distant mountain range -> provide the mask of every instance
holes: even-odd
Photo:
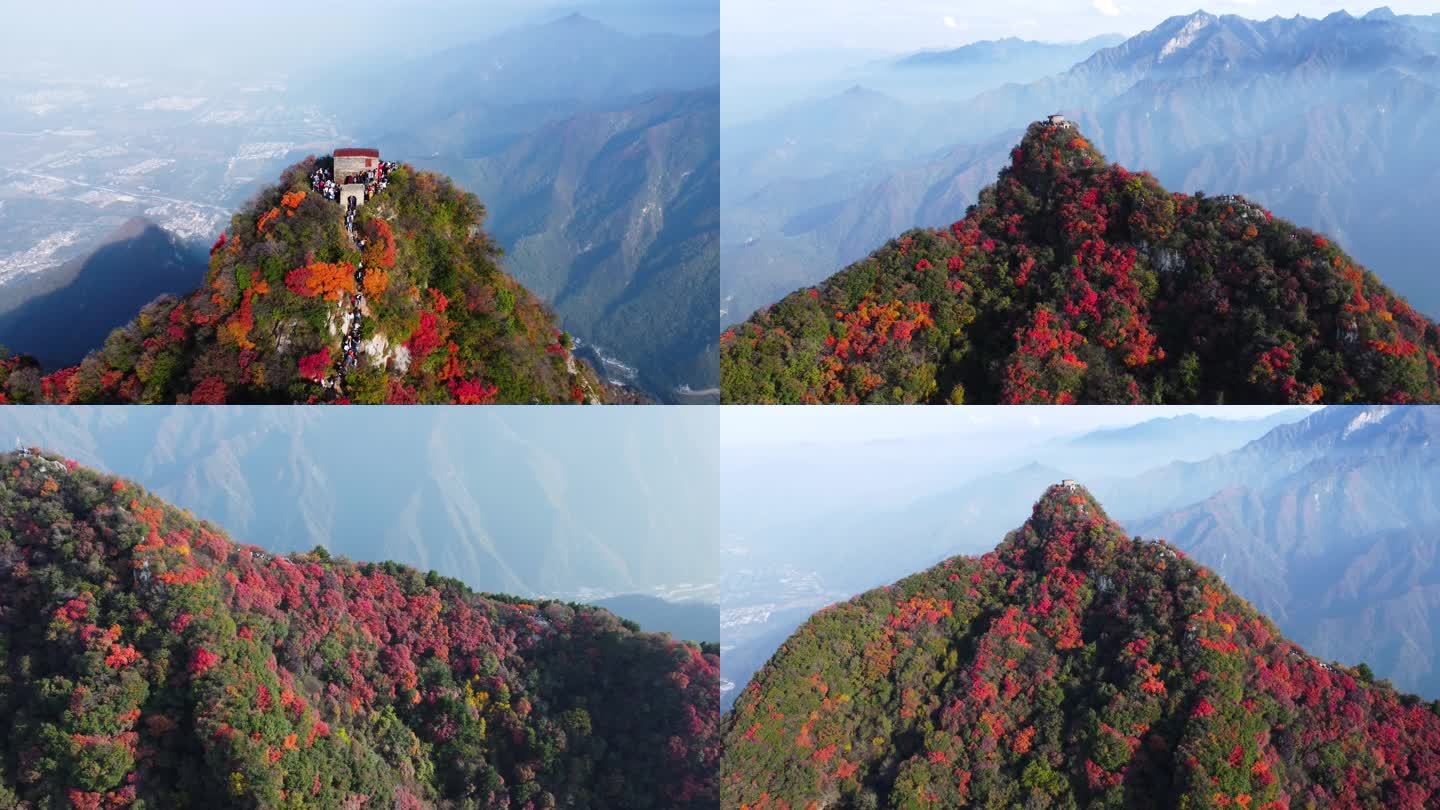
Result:
[[[599,352],[599,370],[615,381],[635,385],[669,402],[677,386],[712,387],[718,375],[715,331],[718,290],[718,94],[712,89],[658,93],[614,110],[588,112],[544,126],[496,154],[464,163],[460,183],[496,203],[492,223],[496,238],[507,247],[506,267],[561,313],[563,324]]]
[[[1200,13],[1174,18],[1045,79],[986,91],[965,102],[899,106],[889,139],[874,138],[863,125],[850,137],[851,105],[836,99],[745,126],[747,132],[774,130],[766,148],[753,138],[749,155],[727,155],[721,284],[729,321],[740,320],[793,287],[815,283],[832,269],[857,259],[892,234],[913,226],[943,226],[960,218],[1029,120],[1056,111],[1070,114],[1100,149],[1124,164],[1143,166],[1177,190],[1241,193],[1281,215],[1330,234],[1422,312],[1440,315],[1440,295],[1423,269],[1440,244],[1422,214],[1440,204],[1440,175],[1426,156],[1435,150],[1440,91],[1440,16],[1397,16],[1378,11],[1357,19],[1340,11],[1322,20],[1294,17],[1259,21]],[[796,123],[783,115],[801,116],[810,132],[835,134],[822,140],[795,139]],[[849,166],[837,167],[829,160],[837,152],[848,155]]]
[[[1046,488],[1027,521],[982,557],[949,557],[931,568],[820,611],[803,624],[744,689],[723,723],[722,808],[742,808],[760,804],[904,808],[996,806],[1284,807],[1293,802],[1421,807],[1440,793],[1440,764],[1432,754],[1440,733],[1440,708],[1375,679],[1368,667],[1340,667],[1307,653],[1217,575],[1164,541],[1131,537],[1081,485],[1066,481]]]
[[[532,132],[539,126],[584,112],[612,107],[617,101],[667,91],[682,91],[713,87],[719,84],[718,30],[703,35],[629,34],[578,13],[548,22],[501,32],[482,40],[401,63],[360,68],[360,75],[373,75],[373,81],[346,82],[335,76],[335,104],[366,110],[365,129],[373,130],[387,149],[401,148],[418,156],[439,152],[467,158],[494,150],[498,134]],[[346,93],[361,95],[357,105],[345,104]]]
[[[684,391],[713,389],[717,382],[719,175],[719,33],[629,35],[578,13],[557,20],[500,34],[482,42],[379,70],[365,92],[381,100],[351,107],[375,111],[361,123],[387,154],[413,155],[417,164],[445,172],[486,200],[497,242],[507,251],[505,267],[552,306],[606,376],[662,402],[715,401],[715,394],[698,400]]]
[[[966,67],[987,67],[999,62],[1022,62],[1043,70],[1044,65],[1055,64],[1055,70],[1062,70],[1090,56],[1100,49],[1116,45],[1126,40],[1122,34],[1106,34],[1076,42],[1063,43],[1041,42],[1012,37],[995,40],[983,40],[952,49],[928,50],[898,58],[893,61],[895,67],[905,69],[924,69]]]
[[[0,345],[13,352],[32,354],[47,368],[59,368],[78,364],[89,351],[103,344],[110,331],[127,323],[142,307],[161,295],[181,295],[202,284],[208,265],[204,247],[184,243],[155,224],[138,218],[128,221],[85,256],[70,261],[40,276],[52,289],[32,295],[7,287],[6,294],[18,297],[18,305],[0,313]]]
[[[645,632],[665,632],[678,639],[715,643],[720,643],[720,611],[716,605],[696,602],[674,602],[654,597],[635,594],[628,594],[597,600],[593,603],[635,623]]]
[[[1244,197],[1172,194],[1152,178],[1109,162],[1070,121],[1054,116],[1031,124],[998,177],[962,219],[946,229],[909,231],[815,287],[801,289],[721,335],[722,399],[728,403],[912,403],[947,404],[1440,402],[1440,330],[1324,235],[1297,227]]]
[[[1440,698],[1440,473],[1440,414],[1432,408],[1329,408],[1302,422],[1278,429],[1243,449],[1192,465],[1176,465],[1149,473],[1130,487],[1142,500],[1127,509],[1148,513],[1155,498],[1182,504],[1125,525],[1133,532],[1165,537],[1211,567],[1309,650],[1344,661],[1363,661],[1404,689]]]
[[[1304,417],[1307,412],[1302,409],[1289,409],[1256,420],[1240,421],[1190,414],[1152,419],[1131,426],[1099,429],[1082,435],[1068,442],[1069,447],[1079,450],[1099,448],[1115,449],[1139,453],[1152,452],[1158,446],[1172,445],[1181,439],[1193,446],[1192,453],[1204,448],[1204,455],[1211,455],[1224,449],[1227,444],[1235,439],[1237,427],[1248,428],[1256,439],[1278,426],[1292,423]]]

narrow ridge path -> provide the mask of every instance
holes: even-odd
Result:
[[[336,375],[321,382],[333,398],[344,396],[348,372],[357,366],[363,352],[361,340],[364,303],[365,264],[363,258],[368,242],[356,229],[358,206],[347,206],[344,212],[345,228],[352,242],[361,255],[354,277],[356,289],[349,299],[349,309],[341,323],[343,334],[340,354],[336,361]],[[388,186],[387,174],[399,164],[381,160],[379,166],[360,176],[344,178],[345,182],[364,182],[366,186],[366,202]],[[339,185],[333,179],[329,170],[320,168],[311,175],[312,189],[331,201],[339,203]],[[342,310],[347,302],[342,296],[341,303]]]

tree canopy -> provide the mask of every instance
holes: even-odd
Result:
[[[7,731],[0,753],[0,807],[69,808],[215,807],[702,808],[718,803],[718,650],[637,631],[605,610],[579,605],[474,593],[456,580],[390,563],[358,563],[317,551],[283,556],[233,542],[215,527],[167,505],[135,485],[41,453],[0,455],[0,723]]]

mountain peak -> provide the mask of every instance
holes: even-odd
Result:
[[[1049,194],[1055,182],[1063,177],[1089,177],[1101,173],[1108,165],[1105,157],[1083,134],[1075,121],[1063,113],[1051,113],[1029,125],[1017,147],[1012,152],[1011,174],[1035,194]]]
[[[605,22],[577,11],[554,20],[547,25],[543,26],[553,32],[584,36],[606,36],[620,33]]]
[[[1201,9],[1188,14],[1178,15],[1167,18],[1151,30],[1151,34],[1172,32],[1185,29],[1198,29],[1219,20],[1218,16]]]
[[[1048,487],[1033,507],[1031,516],[1020,528],[1010,534],[996,551],[1012,566],[1043,572],[1057,565],[1064,565],[1082,570],[1092,570],[1124,543],[1128,543],[1128,537],[1122,527],[1111,520],[1093,495],[1079,481],[1063,479]]]
[[[480,201],[443,176],[341,149],[332,157],[310,158],[285,170],[279,183],[261,190],[250,204],[236,214],[210,251],[209,271],[202,287],[184,296],[154,301],[79,363],[14,390],[6,362],[0,362],[0,393],[17,402],[89,403],[360,402],[393,404],[595,402],[609,393],[573,350],[573,344],[546,306],[501,269],[499,248],[482,227],[486,213]]]
[[[982,190],[963,218],[946,228],[909,231],[814,288],[797,292],[721,336],[722,399],[729,403],[849,402],[888,403],[1203,403],[1440,402],[1440,329],[1325,236],[1286,221],[1239,195],[1175,194],[1152,177],[1109,162],[1069,119],[1057,113],[1030,124],[995,183]],[[1240,312],[1255,313],[1264,323],[1246,322]]]
[[[1275,808],[1301,796],[1321,807],[1346,803],[1421,807],[1440,790],[1440,762],[1413,768],[1414,756],[1432,751],[1440,732],[1440,710],[1304,653],[1214,574],[1163,543],[1129,540],[1082,488],[1061,483],[1046,490],[1029,521],[983,558],[958,557],[814,615],[742,691],[727,721],[723,778],[738,805],[802,806],[816,795],[861,795],[860,806],[1009,806],[1016,803],[1014,784],[1043,785],[1046,806],[1116,805]],[[1323,755],[1341,746],[1370,752],[1382,773],[1332,767]]]
[[[143,216],[137,215],[129,218],[104,239],[102,244],[134,238],[153,228],[160,228],[154,222]]]
[[[555,20],[553,24],[558,25],[581,27],[603,27],[603,23],[581,12],[576,11]]]
[[[1103,525],[1111,522],[1097,500],[1085,486],[1073,479],[1063,479],[1047,487],[1033,508],[1028,524],[1039,533],[1044,535],[1055,530],[1077,530],[1085,527]],[[1047,542],[1054,538],[1044,537]]]

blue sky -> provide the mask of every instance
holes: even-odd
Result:
[[[988,3],[934,0],[722,0],[722,50],[730,56],[812,49],[853,49],[898,52],[958,46],[972,41],[1010,36],[1049,41],[1072,41],[1107,33],[1136,34],[1169,17],[1191,13],[1201,8],[1214,14],[1236,14],[1251,18],[1301,15],[1319,18],[1342,8],[1358,16],[1383,3],[1376,0],[1366,3],[1343,3],[1332,0],[1158,0],[1010,0]],[[1436,13],[1435,0],[1396,0],[1388,5],[1397,13]]]

